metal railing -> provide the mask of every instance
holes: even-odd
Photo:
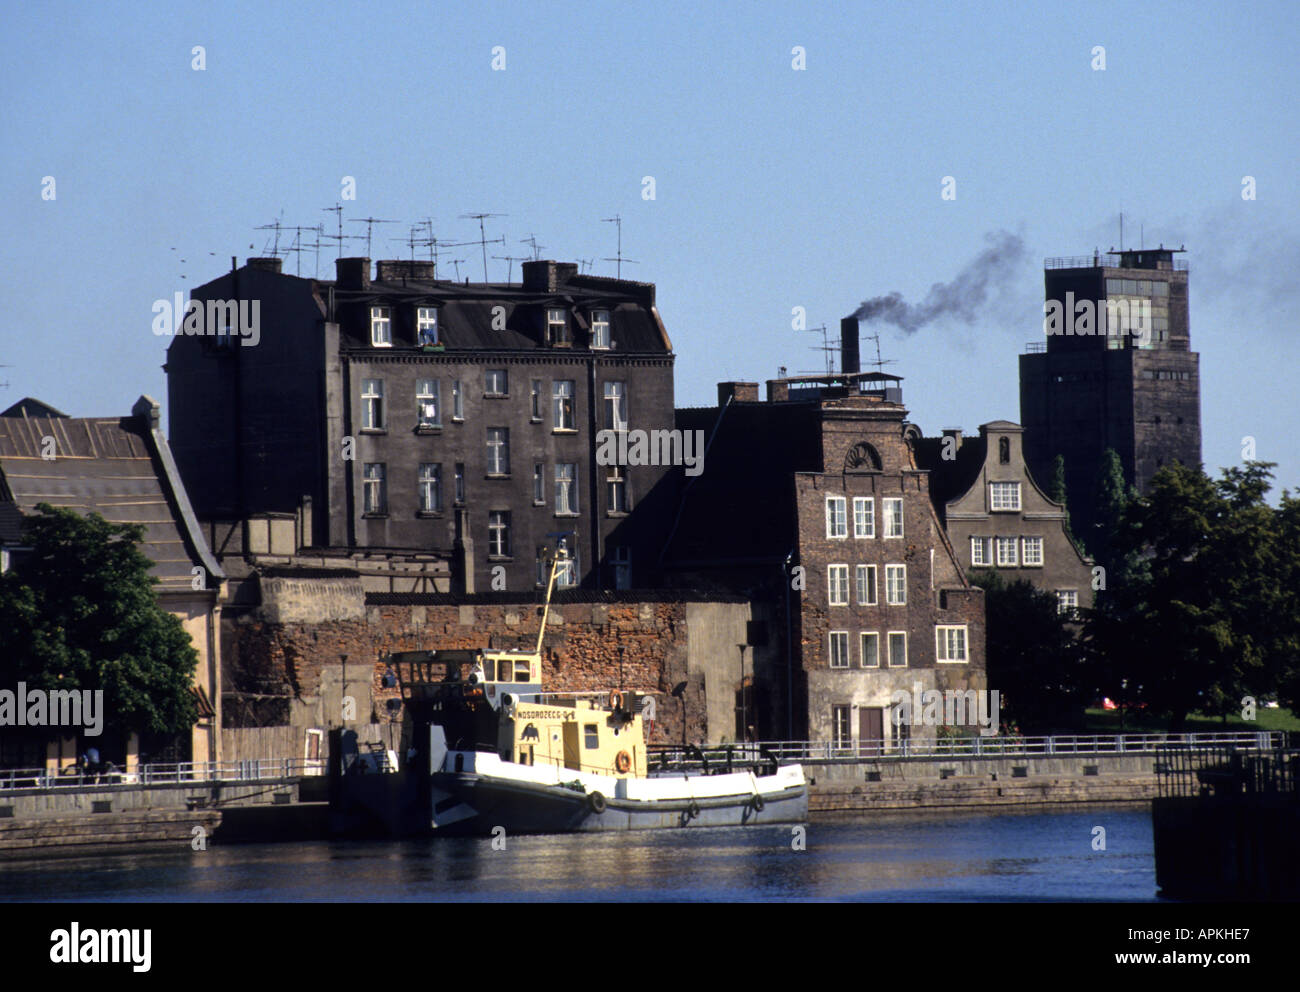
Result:
[[[915,758],[988,758],[1096,755],[1150,754],[1167,747],[1231,747],[1249,749],[1270,749],[1284,745],[1284,732],[1262,732],[1124,734],[1120,735],[1063,735],[1032,737],[976,736],[920,740],[780,741],[688,747],[680,745],[653,745],[648,748],[651,763],[661,768],[727,764],[742,766],[775,759],[778,763],[826,763]]]
[[[1097,255],[1050,257],[1044,258],[1044,268],[1050,270],[1059,269],[1104,267],[1119,268],[1119,259],[1109,252]],[[1174,271],[1189,271],[1189,264],[1187,260],[1175,258],[1172,262]],[[1147,249],[1125,249],[1125,252],[1134,251],[1141,252]],[[1155,251],[1161,249],[1156,248],[1151,250]]]
[[[1208,797],[1238,799],[1245,796],[1278,795],[1300,801],[1300,750],[1283,748],[1242,750],[1229,746],[1171,747],[1158,749],[1156,756],[1159,796],[1164,797]]]
[[[217,762],[192,762],[152,763],[138,766],[132,770],[109,766],[94,773],[75,765],[60,772],[50,772],[44,768],[0,769],[0,792],[24,789],[59,790],[86,789],[109,785],[142,785],[252,782],[324,775],[325,763],[322,759],[267,758]]]

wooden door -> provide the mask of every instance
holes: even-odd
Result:
[[[884,732],[884,709],[879,707],[860,707],[859,712],[859,753],[863,756],[878,755],[882,752]]]

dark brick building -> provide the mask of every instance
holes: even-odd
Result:
[[[677,410],[678,427],[711,436],[700,477],[685,482],[679,517],[665,545],[664,562],[679,583],[696,587],[712,585],[745,592],[756,605],[750,639],[756,661],[749,682],[741,672],[731,688],[744,701],[753,686],[756,710],[745,701],[755,737],[823,740],[849,747],[884,738],[890,748],[909,730],[893,726],[893,694],[899,690],[984,688],[985,633],[982,591],[970,586],[936,515],[929,493],[929,474],[917,465],[905,434],[906,418],[897,377],[856,373],[768,381],[765,403],[753,383],[721,383],[718,408]],[[846,337],[846,350],[856,344],[856,321]],[[911,727],[912,736],[934,735],[934,728]]]
[[[1158,468],[1175,460],[1198,467],[1201,461],[1199,355],[1191,350],[1188,311],[1188,271],[1177,250],[1164,248],[1117,251],[1115,261],[1101,256],[1047,259],[1045,271],[1045,296],[1048,307],[1059,306],[1062,321],[1020,358],[1020,401],[1026,456],[1031,470],[1039,480],[1049,478],[1056,454],[1064,457],[1068,499],[1075,534],[1086,536],[1091,530],[1101,456],[1108,446],[1118,453],[1127,480],[1143,492]],[[1141,304],[1150,316],[1138,326],[1110,327],[1112,334],[1099,333],[1102,313]]]
[[[333,282],[282,274],[279,259],[256,259],[194,290],[191,297],[221,315],[214,301],[256,303],[260,326],[257,335],[213,333],[176,334],[167,351],[171,444],[195,505],[218,553],[279,549],[409,570],[429,581],[392,589],[532,591],[539,579],[538,554],[553,534],[568,532],[577,567],[565,583],[618,588],[640,583],[663,530],[659,465],[597,465],[598,430],[672,428],[674,355],[655,304],[654,285],[579,274],[573,263],[525,262],[521,284],[471,284],[435,279],[432,262],[382,261],[341,259]]]

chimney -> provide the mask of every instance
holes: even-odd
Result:
[[[766,380],[768,403],[789,401],[789,382],[785,379]]]
[[[537,292],[555,292],[578,273],[577,263],[561,263],[550,260],[535,260],[522,263],[522,286],[526,291]]]
[[[942,430],[942,434],[943,438],[954,438],[953,450],[959,450],[962,444],[963,432],[961,428],[947,428]]]
[[[370,262],[368,258],[354,257],[336,259],[336,281],[339,289],[368,289],[370,284]]]
[[[859,330],[859,320],[855,317],[846,317],[841,320],[840,326],[841,332],[841,371],[846,374],[860,373]]]
[[[276,274],[280,274],[282,270],[282,259],[278,257],[257,257],[246,259],[246,267]]]
[[[396,260],[381,260],[376,263],[377,270],[376,281],[381,282],[398,282],[402,281],[429,282],[434,281],[434,263],[430,261]]]
[[[719,406],[725,405],[729,399],[738,402],[759,402],[758,384],[754,382],[744,382],[734,381],[718,383],[718,400]]]

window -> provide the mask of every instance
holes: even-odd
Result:
[[[613,550],[614,583],[616,589],[628,589],[632,588],[631,573],[631,549],[627,547],[618,547]]]
[[[419,504],[421,512],[438,512],[442,510],[441,464],[435,463],[421,463],[419,470]]]
[[[599,746],[599,733],[597,724],[584,724],[584,747],[587,749],[597,749]]]
[[[1056,590],[1056,594],[1058,602],[1058,613],[1062,614],[1073,615],[1077,611],[1078,603],[1078,595],[1076,590]]]
[[[508,428],[500,427],[489,427],[487,431],[487,474],[497,476],[504,476],[509,475],[509,433]]]
[[[610,315],[608,310],[593,310],[591,316],[591,349],[608,349],[610,345]]]
[[[387,512],[386,493],[386,465],[382,463],[365,463],[363,477],[363,513],[368,514],[383,514]]]
[[[999,464],[1010,464],[1010,442],[1008,437],[1003,436],[999,438]]]
[[[578,506],[578,476],[576,463],[562,463],[555,466],[555,515],[577,515],[579,511]]]
[[[828,570],[828,589],[829,605],[848,605],[849,599],[849,589],[848,568],[847,564],[831,564]]]
[[[547,325],[548,339],[552,345],[567,345],[571,344],[566,316],[563,309],[547,309]]]
[[[884,538],[900,538],[904,537],[903,502],[902,498],[887,498],[883,500]]]
[[[828,496],[826,500],[826,525],[828,538],[847,538],[846,497]]]
[[[623,474],[620,466],[609,466],[607,478],[608,502],[608,513],[628,513],[629,502],[626,478]]]
[[[454,500],[457,505],[463,505],[466,499],[465,478],[465,468],[463,463],[456,463],[454,469]]]
[[[438,345],[438,330],[437,307],[417,307],[417,340],[420,345]]]
[[[858,564],[856,568],[856,584],[857,600],[860,605],[877,605],[877,565]]]
[[[607,428],[625,432],[628,428],[628,416],[626,386],[625,382],[607,382],[604,387],[605,423]]]
[[[1017,537],[998,537],[995,539],[996,545],[996,566],[1001,567],[1012,567],[1017,565]]]
[[[391,316],[390,309],[385,306],[372,306],[370,310],[371,346],[380,347],[391,347],[392,342],[391,335]]]
[[[514,681],[517,683],[529,683],[531,676],[529,661],[522,661],[516,660],[514,667]]]
[[[490,511],[488,526],[488,556],[494,558],[508,557],[510,553],[510,511]]]
[[[1044,565],[1043,546],[1043,539],[1039,537],[1023,537],[1022,542],[1022,564],[1026,566],[1040,566]]]
[[[960,626],[936,626],[936,658],[939,663],[965,663],[969,660],[967,652],[967,628],[964,624]]]
[[[987,537],[980,537],[976,536],[971,538],[971,566],[989,566],[993,565],[992,552],[992,539]]]
[[[833,746],[838,749],[851,748],[852,744],[851,729],[851,707],[846,705],[832,706]]]
[[[532,379],[530,385],[530,417],[533,422],[540,422],[542,419],[542,396],[543,384],[542,380]]]
[[[463,421],[464,417],[463,392],[462,384],[460,380],[453,381],[453,410],[452,419],[456,421]]]
[[[503,369],[487,369],[485,373],[485,395],[499,397],[508,395],[508,386],[507,371]]]
[[[534,463],[533,482],[533,501],[535,505],[544,505],[544,463]]]
[[[992,511],[1017,511],[1021,510],[1020,489],[1020,482],[990,482],[990,506]]]
[[[888,666],[892,668],[907,667],[907,632],[890,631],[888,635]]]
[[[574,396],[575,382],[570,380],[558,380],[553,382],[553,430],[576,430],[574,411]]]
[[[875,632],[860,632],[860,667],[865,668],[879,668],[878,650],[879,646],[879,635]]]
[[[363,379],[361,396],[362,400],[362,430],[383,430],[385,425],[383,403],[383,381],[376,379]]]
[[[887,604],[892,605],[906,605],[906,566],[902,564],[886,565],[886,582]]]
[[[417,380],[416,397],[418,420],[418,427],[436,427],[441,426],[440,406],[440,385],[437,380],[427,379]]]
[[[565,560],[561,561],[556,574],[556,582],[557,588],[577,587],[579,570],[577,552],[572,552]]]
[[[874,499],[869,497],[853,497],[854,523],[854,538],[875,538]]]
[[[836,669],[849,668],[849,636],[847,631],[831,631],[829,635],[830,667]]]

